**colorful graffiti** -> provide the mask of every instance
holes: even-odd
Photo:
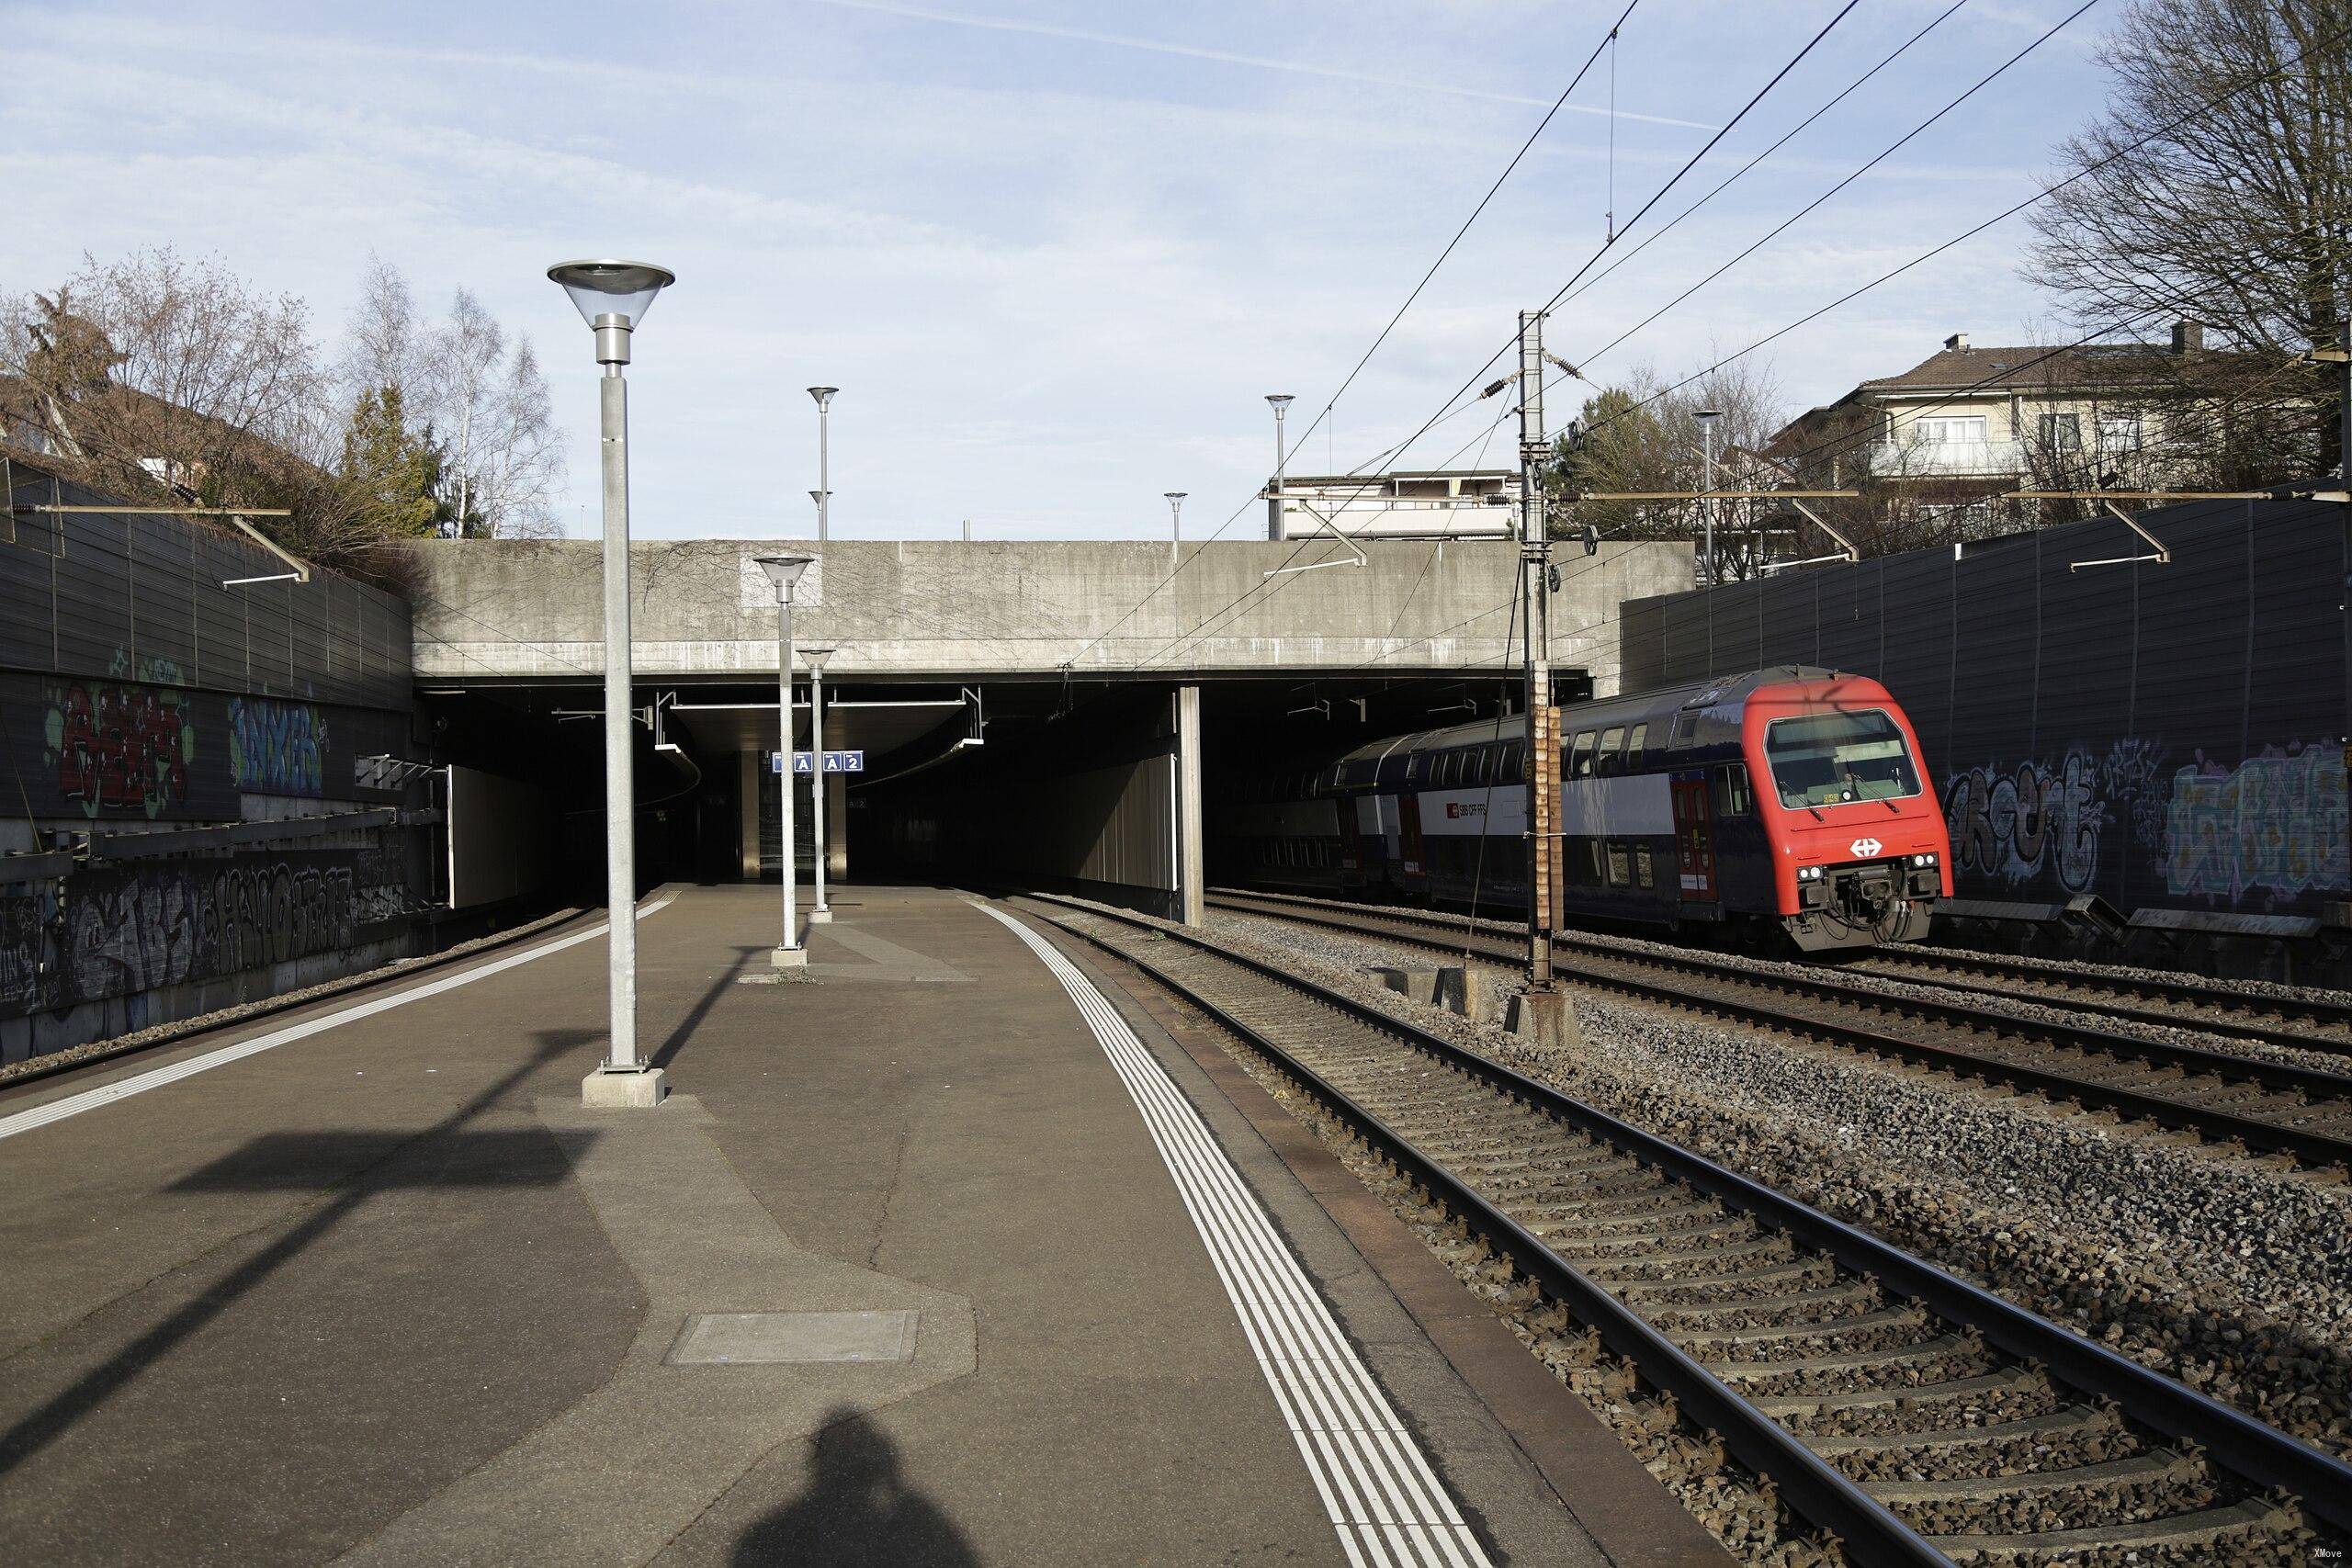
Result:
[[[368,924],[411,909],[396,852],[304,852],[192,865],[154,865],[119,871],[78,871],[52,892],[0,899],[0,1011],[18,1014],[59,1009],[250,971],[351,946]]]
[[[326,727],[317,709],[308,705],[250,697],[232,698],[227,705],[232,777],[236,788],[277,795],[318,797],[324,793]]]
[[[189,767],[196,756],[196,733],[186,695],[169,689],[76,682],[47,684],[44,727],[45,764],[55,770],[58,792],[95,819],[102,811],[141,811],[151,818],[187,801]]]
[[[2203,758],[2174,773],[2168,807],[2165,875],[2169,891],[2236,900],[2254,889],[2268,889],[2286,896],[2347,886],[2347,805],[2345,755],[2333,746],[2294,744],[2283,750],[2273,746],[2231,768]]]

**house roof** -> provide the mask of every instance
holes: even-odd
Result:
[[[1855,393],[1934,391],[1979,389],[1990,393],[2017,386],[2034,387],[2109,385],[2147,378],[2168,359],[2167,351],[2158,344],[2129,344],[2076,345],[2053,349],[2047,345],[1946,347],[1898,375],[1862,380]]]

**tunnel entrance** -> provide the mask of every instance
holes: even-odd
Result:
[[[1516,712],[1516,671],[1179,682],[1001,680],[975,683],[827,681],[824,749],[854,754],[861,771],[826,774],[830,880],[1059,887],[1174,915],[1185,883],[1246,880],[1253,868],[1224,830],[1231,810],[1286,775],[1321,767],[1366,741]],[[640,883],[775,880],[780,874],[776,697],[769,682],[645,684],[637,691],[637,853]],[[436,761],[514,782],[495,809],[456,810],[446,829],[462,856],[490,839],[533,847],[546,897],[591,904],[602,897],[604,835],[600,689],[585,681],[560,684],[451,684],[420,693],[420,720]],[[806,777],[796,812],[796,864],[806,878],[819,853]],[[809,750],[811,724],[805,682],[794,706],[795,750]],[[1563,701],[1589,692],[1589,678],[1570,670],[1560,680]]]

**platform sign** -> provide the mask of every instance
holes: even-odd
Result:
[[[862,773],[865,770],[865,754],[862,750],[828,750],[823,755],[821,772],[826,774]],[[813,754],[804,750],[793,752],[793,773],[799,776],[812,775],[818,771]],[[772,774],[783,773],[781,753],[768,753]]]

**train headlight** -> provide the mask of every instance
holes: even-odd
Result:
[[[1914,853],[1911,859],[1911,863],[1916,866],[1926,867],[1936,866],[1939,861],[1936,852]]]
[[[1808,865],[1797,867],[1797,876],[1800,881],[1819,881],[1826,875],[1826,868],[1820,865]]]

